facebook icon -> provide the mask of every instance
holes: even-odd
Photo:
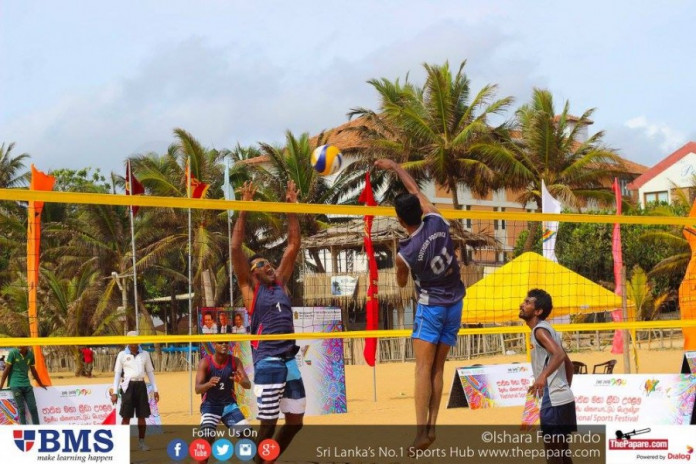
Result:
[[[167,452],[169,456],[172,460],[179,461],[185,459],[188,455],[188,449],[187,445],[185,441],[181,439],[174,439],[168,444],[167,448]]]

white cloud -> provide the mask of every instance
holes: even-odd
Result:
[[[279,63],[269,58],[269,50],[251,50],[240,44],[213,45],[209,40],[197,37],[161,46],[152,52],[150,58],[134,66],[128,77],[117,78],[97,89],[85,89],[65,95],[61,100],[9,121],[3,129],[3,138],[17,142],[18,150],[29,153],[41,169],[99,167],[104,171],[121,171],[126,157],[134,153],[154,150],[162,153],[173,140],[172,128],[183,127],[207,147],[231,148],[238,142],[245,146],[260,141],[272,143],[284,141],[284,131],[317,133],[345,122],[347,112],[356,105],[377,109],[376,91],[365,82],[372,78],[403,79],[408,72],[412,81],[421,84],[423,79],[422,63],[441,64],[447,59],[455,69],[464,58],[468,58],[466,72],[472,80],[472,92],[476,92],[486,83],[500,83],[499,98],[510,94],[524,98],[531,92],[535,64],[527,60],[507,57],[499,51],[514,42],[514,38],[487,24],[464,28],[452,21],[446,20],[414,32],[410,37],[387,42],[359,57],[326,59],[320,66],[299,59],[289,63]]]
[[[671,127],[664,123],[657,123],[649,121],[644,115],[633,118],[625,122],[625,126],[630,129],[642,132],[648,139],[653,140],[666,155],[672,152],[687,142],[687,135]]]

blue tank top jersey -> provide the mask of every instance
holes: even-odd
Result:
[[[465,294],[465,286],[461,280],[458,262],[454,254],[453,244],[449,232],[449,225],[439,214],[429,213],[424,216],[420,227],[409,237],[400,242],[399,254],[409,267],[418,295],[418,303],[426,305],[451,305],[461,300]]]
[[[294,334],[293,314],[290,299],[281,285],[277,283],[269,286],[258,284],[255,290],[254,300],[252,305],[251,324],[251,333],[258,334]],[[295,347],[295,338],[287,340],[259,341],[252,341],[252,351],[254,363],[269,357],[279,357],[288,356]]]
[[[220,380],[218,384],[204,393],[203,398],[203,403],[214,405],[226,405],[236,401],[234,390],[233,376],[236,368],[232,355],[228,356],[227,362],[222,365],[215,364],[214,357],[210,355],[206,355],[208,362],[208,379],[215,376],[220,377]]]

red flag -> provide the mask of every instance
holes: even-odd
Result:
[[[368,260],[369,274],[369,282],[367,291],[366,306],[366,330],[374,330],[378,329],[379,314],[378,289],[378,277],[377,266],[371,236],[372,225],[374,216],[364,215],[365,227],[364,245]],[[367,338],[365,341],[364,356],[367,364],[374,367],[375,363],[377,342],[376,338]],[[369,172],[367,172],[365,186],[360,196],[358,201],[368,206],[376,206],[371,184]]]
[[[202,182],[197,179],[192,175],[190,169],[189,162],[187,159],[186,170],[185,175],[186,173],[187,196],[190,198],[201,198],[205,196],[210,185]]]
[[[114,408],[106,417],[102,423],[102,425],[116,425],[116,408]]]
[[[614,264],[615,288],[615,294],[622,296],[621,271],[623,267],[620,228],[619,224],[615,223],[613,228],[612,243],[612,253]],[[623,331],[619,330],[615,330],[611,352],[615,354],[619,354],[623,353]],[[617,178],[615,178],[612,187],[615,194],[616,202],[616,215],[622,215],[622,196]],[[623,313],[622,309],[617,309],[612,312],[612,320],[616,322],[622,321],[623,317]]]
[[[126,183],[125,187],[126,191],[126,195],[140,195],[145,193],[144,187],[135,177],[132,173],[130,160],[128,160],[126,168]],[[139,207],[137,206],[131,206],[133,215],[137,214]]]

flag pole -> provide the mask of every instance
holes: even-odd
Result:
[[[229,252],[229,248],[231,243],[232,219],[232,211],[228,209],[227,214],[228,242],[229,276],[230,307],[234,309],[233,290],[233,267],[231,253]],[[224,192],[226,200],[234,200],[234,194],[231,188],[229,178],[230,164],[230,160],[229,156],[225,156],[225,176],[224,180],[225,190]]]
[[[192,257],[191,253],[192,243],[192,223],[191,208],[188,208],[188,295],[189,310],[188,319],[188,334],[192,336],[192,308],[193,304],[192,293]],[[190,407],[189,414],[193,414],[193,398],[192,394],[193,388],[193,383],[192,364],[193,360],[192,351],[192,342],[189,342],[188,351],[189,388]],[[187,197],[191,198],[191,177],[190,156],[187,159],[187,176],[186,180],[187,186]]]
[[[136,259],[136,252],[134,230],[134,220],[133,207],[132,204],[129,208],[132,254],[133,277],[134,287],[134,305],[135,325],[135,329],[139,334],[139,314],[138,303],[137,282]],[[133,181],[133,177],[131,161],[128,159],[128,169],[129,177],[128,181],[132,192]],[[124,285],[125,287],[125,280]]]

